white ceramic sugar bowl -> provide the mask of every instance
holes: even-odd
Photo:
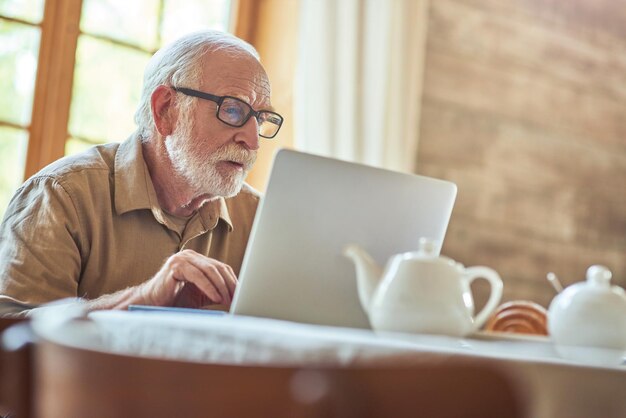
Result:
[[[550,305],[548,313],[548,330],[557,352],[562,358],[596,364],[609,365],[623,364],[626,353],[626,292],[618,286],[611,286],[610,282],[612,274],[605,266],[593,265],[587,269],[587,280],[570,286],[557,295]]]

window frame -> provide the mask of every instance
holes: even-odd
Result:
[[[45,1],[41,32],[39,55],[28,144],[25,167],[24,178],[28,178],[48,164],[63,156],[68,135],[68,127],[77,42],[80,31],[80,19],[82,7],[82,0]]]

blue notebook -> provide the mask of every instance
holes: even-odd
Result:
[[[215,310],[197,309],[190,308],[172,307],[151,306],[147,305],[131,305],[128,307],[128,311],[155,312],[188,313],[206,315],[219,316],[226,315],[227,312]]]

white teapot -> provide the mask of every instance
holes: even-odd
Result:
[[[551,338],[559,355],[567,359],[609,365],[622,363],[626,354],[626,292],[618,286],[611,286],[610,281],[612,274],[605,266],[595,265],[587,270],[586,281],[574,284],[566,288],[553,299],[548,309],[548,330]]]
[[[421,238],[418,251],[395,255],[390,259],[384,273],[366,252],[356,245],[349,245],[344,251],[344,255],[352,259],[356,267],[359,298],[363,308],[368,315],[373,329],[383,331],[392,331],[465,336],[479,329],[499,304],[502,294],[503,283],[498,274],[492,269],[480,266],[467,268],[449,258],[437,256],[435,243],[430,239]],[[487,279],[491,286],[491,293],[487,303],[478,315],[474,315],[474,303],[469,283],[480,277]]]

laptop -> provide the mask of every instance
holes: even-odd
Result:
[[[417,250],[420,237],[434,238],[440,251],[454,203],[457,189],[455,183],[417,175],[406,174],[291,150],[282,149],[276,153],[266,192],[257,211],[239,277],[239,281],[230,310],[232,314],[272,318],[314,324],[361,328],[371,328],[367,316],[359,303],[354,264],[341,253],[347,245],[354,243],[365,249],[383,267],[390,256],[398,253]]]

